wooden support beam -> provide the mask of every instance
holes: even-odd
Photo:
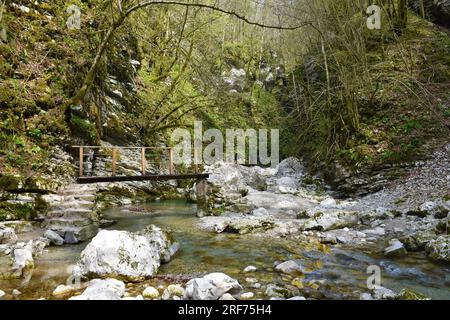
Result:
[[[199,170],[198,165],[198,152],[197,148],[194,148],[194,173],[197,174],[198,174]]]
[[[81,147],[79,149],[79,176],[82,177],[83,177],[84,173],[84,149],[85,148]]]
[[[141,172],[144,177],[146,173],[146,155],[145,157],[146,150],[147,149],[143,148],[141,150]]]
[[[170,148],[169,151],[169,174],[172,175],[174,174],[174,166],[173,159],[174,161],[173,152],[173,148]]]
[[[177,174],[173,175],[157,175],[135,176],[125,176],[103,177],[79,177],[77,181],[80,184],[86,184],[104,182],[119,182],[142,181],[157,181],[180,180],[184,180],[197,179],[195,180],[207,179],[209,176],[209,174]]]
[[[114,148],[112,150],[112,176],[115,176],[116,174],[116,168],[117,154],[117,150],[118,149]]]

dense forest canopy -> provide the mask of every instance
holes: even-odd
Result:
[[[335,161],[356,168],[413,159],[440,141],[448,132],[448,44],[448,35],[419,17],[428,9],[418,4],[418,16],[409,9],[405,1],[374,1],[381,9],[381,29],[369,29],[366,24],[372,13],[366,9],[374,3],[367,1],[299,0],[249,1],[45,1],[35,4],[24,1],[3,1],[1,57],[2,151],[2,164],[12,173],[18,166],[33,171],[42,164],[48,146],[74,143],[73,138],[93,143],[105,140],[140,143],[146,145],[162,142],[168,144],[168,132],[176,127],[191,127],[194,119],[203,120],[211,127],[278,128],[282,130],[282,156],[296,155],[305,157],[315,164],[329,164]],[[37,163],[25,161],[31,154]],[[77,18],[80,26],[69,26]]]

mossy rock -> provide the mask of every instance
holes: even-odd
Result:
[[[430,298],[426,297],[426,296],[411,289],[404,289],[397,295],[396,299],[399,300],[430,300]]]
[[[4,191],[9,190],[13,190],[18,188],[20,184],[20,179],[17,177],[9,175],[1,175],[0,178],[0,190]]]
[[[0,221],[16,220],[20,219],[27,220],[31,220],[36,218],[36,212],[32,204],[15,204],[9,203],[3,200],[0,204]]]

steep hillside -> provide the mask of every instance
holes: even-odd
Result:
[[[327,25],[328,30],[324,37],[324,47],[321,51],[320,42],[311,48],[305,56],[305,63],[296,70],[290,78],[290,98],[284,100],[285,107],[297,121],[293,125],[296,129],[298,141],[298,154],[308,156],[312,169],[324,170],[327,178],[346,193],[365,193],[383,188],[389,180],[402,176],[403,167],[425,158],[448,141],[450,130],[450,37],[438,27],[410,12],[407,27],[398,33],[392,31],[389,20],[385,19],[381,30],[369,30],[364,26],[365,17],[347,10],[341,14],[349,15],[349,24],[337,27],[332,24]],[[323,62],[325,57],[327,61],[326,69]]]
[[[60,163],[52,157],[66,152],[74,154],[71,145],[86,144],[99,144],[101,139],[117,145],[137,144],[150,146],[170,143],[168,134],[176,127],[192,127],[194,119],[205,121],[205,126],[218,128],[279,127],[283,112],[270,90],[280,85],[284,75],[274,71],[282,63],[267,49],[262,54],[266,64],[259,65],[260,51],[251,46],[250,40],[235,41],[233,34],[225,42],[219,35],[219,29],[206,33],[205,21],[211,17],[200,12],[186,13],[183,25],[184,9],[177,8],[170,11],[163,7],[136,13],[118,30],[108,47],[95,76],[94,86],[80,105],[70,105],[70,100],[79,88],[87,71],[91,64],[107,23],[107,14],[102,9],[102,1],[73,1],[82,11],[80,29],[70,30],[66,24],[69,17],[67,1],[16,1],[5,3],[2,22],[6,34],[0,43],[0,122],[0,167],[4,182],[0,188],[8,189],[17,184],[14,180],[26,180],[27,186],[32,187],[34,180],[52,176],[62,181],[61,176],[75,177],[74,165],[65,160]]]

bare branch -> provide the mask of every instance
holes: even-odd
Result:
[[[249,20],[247,17],[236,12],[214,6],[212,5],[196,3],[188,3],[176,1],[143,1],[131,7],[126,11],[125,15],[127,16],[133,12],[141,8],[154,5],[168,5],[190,7],[194,7],[208,9],[235,17],[251,25],[257,26],[262,28],[282,30],[296,30],[302,28],[306,26],[311,25],[311,22],[306,22],[302,24],[295,26],[280,26],[270,25]]]

